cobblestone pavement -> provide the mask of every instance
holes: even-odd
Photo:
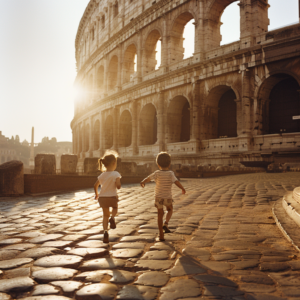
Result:
[[[14,199],[0,199],[0,299],[22,298],[29,299],[125,299],[129,300],[152,299],[170,300],[177,299],[191,300],[204,299],[256,299],[263,300],[300,299],[300,255],[284,237],[276,225],[271,210],[273,203],[285,193],[300,185],[300,174],[295,173],[275,174],[258,173],[254,174],[230,176],[210,179],[182,179],[187,191],[187,195],[181,195],[181,191],[174,186],[174,214],[170,223],[173,233],[165,235],[166,242],[157,242],[156,210],[153,206],[154,184],[149,184],[143,189],[137,185],[124,186],[120,191],[119,213],[117,219],[117,229],[110,231],[110,244],[102,244],[102,215],[97,202],[92,199],[92,191],[63,194],[58,196]]]

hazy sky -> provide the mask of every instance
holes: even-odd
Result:
[[[82,15],[89,0],[0,0],[0,39],[1,43],[0,52],[0,130],[7,138],[18,134],[22,142],[25,138],[30,142],[31,126],[35,126],[35,142],[40,142],[44,136],[55,137],[60,141],[72,141],[70,123],[74,114],[74,101],[73,83],[76,75],[75,60],[75,50],[74,46],[77,29]],[[269,29],[271,29],[298,22],[298,0],[269,0],[271,7],[269,11],[270,25]],[[223,43],[228,43],[239,39],[239,8],[236,2],[226,9],[222,17],[222,27]],[[193,47],[185,46],[189,52],[193,53]],[[190,43],[187,36],[185,42]]]

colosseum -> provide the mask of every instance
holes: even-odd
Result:
[[[75,101],[75,111],[71,126],[73,134],[73,152],[79,156],[79,168],[83,167],[85,157],[99,157],[107,149],[116,149],[123,161],[134,161],[138,164],[150,163],[159,151],[168,151],[173,157],[173,162],[185,164],[237,165],[241,162],[259,163],[270,160],[279,162],[298,161],[300,156],[300,27],[299,23],[268,32],[268,0],[239,0],[240,22],[240,40],[221,46],[221,14],[235,0],[90,0],[80,22],[75,43],[78,74],[75,82],[84,91]],[[183,33],[186,24],[192,20],[195,28],[194,54],[184,60]],[[157,69],[156,44],[161,42],[161,63]]]

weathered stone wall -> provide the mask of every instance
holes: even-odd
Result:
[[[35,157],[35,174],[56,174],[56,162],[55,155],[53,154],[37,154]]]
[[[24,182],[23,163],[20,161],[11,161],[0,165],[0,196],[14,196],[23,195],[24,193]]]
[[[61,157],[61,174],[75,174],[76,172],[78,159],[77,155],[63,154]]]
[[[83,169],[84,158],[100,157],[106,149],[116,149],[124,161],[133,161],[140,165],[152,162],[159,151],[165,150],[172,154],[174,163],[199,165],[206,162],[213,165],[227,165],[238,166],[240,161],[249,158],[261,160],[263,154],[274,155],[290,153],[295,153],[300,145],[300,125],[295,129],[289,115],[277,120],[278,126],[273,129],[269,126],[274,118],[274,106],[278,85],[286,83],[293,86],[293,93],[300,89],[299,51],[300,47],[300,24],[268,32],[268,1],[240,1],[241,36],[239,41],[221,47],[220,18],[224,10],[233,0],[220,1],[216,0],[201,1],[193,0],[180,1],[162,0],[156,2],[144,0],[129,5],[123,0],[113,2],[92,0],[82,18],[76,38],[76,56],[78,68],[76,83],[87,91],[75,104],[75,115],[72,123],[74,151],[79,157],[78,167]],[[183,28],[192,18],[195,22],[195,51],[191,58],[183,60]],[[155,47],[158,40],[162,40],[161,65],[156,71]],[[137,71],[134,70],[134,58],[137,54]],[[283,108],[285,99],[282,95]]]

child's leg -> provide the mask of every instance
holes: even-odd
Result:
[[[108,221],[110,214],[109,207],[102,207],[103,213],[103,227],[104,231],[107,231],[108,227]]]
[[[173,206],[171,205],[172,206],[167,206],[167,212],[165,224],[166,222],[168,224],[171,218],[173,211]]]
[[[111,217],[115,217],[117,215],[118,209],[117,207],[113,207],[111,215],[113,216]]]
[[[159,208],[157,208],[158,214],[158,223],[159,233],[160,239],[163,239],[164,238],[163,225],[163,220],[164,210]]]

